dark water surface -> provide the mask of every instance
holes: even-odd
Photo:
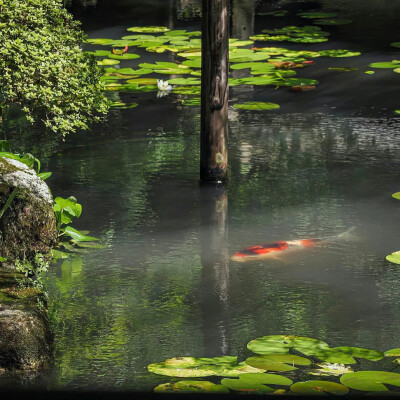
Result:
[[[262,113],[230,110],[229,150],[230,180],[226,190],[198,187],[200,107],[182,107],[174,94],[158,99],[154,93],[124,96],[141,104],[135,109],[112,112],[107,123],[93,128],[93,132],[70,135],[63,144],[42,137],[35,143],[20,139],[13,140],[40,155],[54,174],[48,181],[55,196],[74,195],[83,206],[83,215],[75,225],[102,239],[105,249],[87,251],[68,262],[53,265],[48,274],[49,299],[55,322],[55,368],[47,375],[17,384],[55,388],[152,390],[156,385],[170,380],[147,373],[147,364],[182,355],[199,356],[238,355],[241,362],[247,356],[246,343],[259,336],[275,334],[291,334],[319,338],[334,346],[346,345],[385,350],[400,346],[400,268],[384,260],[386,255],[399,249],[400,203],[390,196],[400,190],[400,118],[392,111],[400,106],[400,76],[389,70],[377,70],[373,76],[365,74],[369,63],[400,58],[399,52],[388,44],[400,40],[399,15],[400,1],[324,1],[312,2],[273,1],[273,9],[284,8],[293,11],[286,20],[253,15],[255,8],[234,0],[232,31],[245,36],[269,26],[308,23],[295,16],[295,10],[336,10],[355,21],[351,25],[323,28],[332,33],[328,44],[308,45],[307,49],[340,48],[364,52],[359,58],[321,59],[298,75],[318,79],[321,83],[315,91],[302,93],[268,87],[232,87],[230,100],[279,102],[281,109]],[[89,37],[122,37],[127,27],[147,24],[197,30],[200,26],[198,1],[98,0],[97,5],[74,3],[70,7],[83,22]],[[255,244],[314,237],[326,239],[323,245],[276,259],[237,263],[228,259],[236,251]],[[343,72],[327,70],[331,66],[358,67],[359,71]],[[154,54],[143,51],[140,62],[154,61]],[[344,238],[336,236],[352,227],[356,228]],[[258,2],[257,11],[268,11],[268,6]],[[301,48],[295,45],[278,44],[288,48]]]

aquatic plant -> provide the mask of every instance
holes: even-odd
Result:
[[[42,121],[47,128],[64,135],[77,129],[88,129],[90,122],[101,120],[101,115],[108,111],[108,103],[102,91],[102,85],[99,81],[100,74],[94,56],[83,52],[80,47],[85,37],[79,25],[63,7],[61,0],[2,0],[0,5],[0,112],[7,118],[6,107],[12,104],[20,107],[29,122]]]
[[[192,391],[213,392],[218,392],[261,393],[281,394],[290,393],[302,395],[320,394],[345,395],[349,393],[354,394],[360,391],[367,392],[389,392],[387,385],[400,386],[400,374],[392,372],[380,371],[356,371],[344,364],[357,363],[354,358],[363,358],[375,362],[388,357],[400,357],[400,348],[392,349],[383,353],[379,351],[347,346],[332,348],[325,342],[317,339],[287,335],[270,335],[252,340],[247,344],[247,348],[258,355],[247,358],[244,362],[237,363],[237,356],[225,356],[210,358],[178,357],[149,365],[148,370],[153,373],[166,376],[186,378],[216,376],[224,377],[219,384],[203,381],[182,381],[160,385],[153,389],[157,392],[188,392]],[[305,373],[320,376],[329,376],[331,380],[316,380],[301,381]],[[332,359],[341,360],[346,362],[320,362],[328,357]],[[336,377],[341,382],[333,382]]]

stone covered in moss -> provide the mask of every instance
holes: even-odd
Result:
[[[13,271],[0,269],[0,370],[36,370],[47,367],[50,363],[52,359],[53,347],[53,337],[47,317],[45,309],[45,299],[43,294],[40,289],[31,286],[23,274]]]
[[[53,201],[49,188],[37,175],[34,171],[21,162],[0,156],[0,210],[3,208],[12,192],[17,188],[16,195],[8,208],[0,219],[0,256],[7,259],[12,264],[15,260],[32,262],[37,254],[48,254],[57,237],[55,216],[53,210]]]

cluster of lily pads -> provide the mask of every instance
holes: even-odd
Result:
[[[88,53],[100,58],[98,64],[104,68],[104,74],[101,79],[107,91],[126,92],[158,92],[158,98],[171,93],[179,96],[178,100],[185,105],[200,105],[201,65],[201,31],[172,30],[161,26],[129,27],[128,29],[132,34],[124,36],[120,39],[98,38],[87,39],[88,43],[98,46],[109,46],[110,50],[97,49]],[[328,57],[350,57],[359,55],[360,53],[341,49],[320,51],[292,50],[280,47],[257,47],[254,41],[284,41],[300,43],[314,43],[328,40],[329,33],[323,31],[317,26],[287,26],[277,30],[266,30],[265,34],[252,36],[247,40],[239,40],[232,37],[229,42],[230,71],[247,70],[248,76],[238,78],[230,77],[229,86],[248,85],[270,85],[276,87],[288,87],[296,91],[312,90],[319,82],[314,79],[296,77],[296,70],[314,64],[310,59],[323,56]],[[142,48],[147,51],[159,54],[167,52],[174,54],[176,58],[174,62],[157,61],[153,63],[140,63],[134,68],[120,66],[121,62],[138,59],[140,55],[133,52],[134,48]],[[253,102],[233,106],[239,109],[266,110],[280,108],[277,104],[266,102]],[[117,108],[127,108],[136,107],[138,103],[125,103],[115,99],[112,105]],[[172,77],[166,81],[160,79],[157,75],[168,75]],[[163,90],[167,86],[170,90]]]
[[[369,371],[355,371],[348,365],[358,364],[357,359],[364,359],[375,362],[384,359],[400,356],[400,348],[389,350],[383,353],[379,351],[345,346],[331,348],[326,342],[308,337],[277,335],[271,335],[252,340],[247,344],[247,348],[256,354],[239,363],[236,356],[223,356],[210,358],[176,357],[160,362],[148,365],[148,369],[151,373],[177,378],[190,378],[158,385],[153,391],[160,392],[268,393],[275,394],[294,393],[304,395],[314,394],[327,395],[344,395],[352,391],[391,393],[391,386],[400,388],[400,374],[392,372],[375,370]],[[325,377],[321,379],[316,378],[294,382],[298,376],[303,376],[307,375]],[[199,378],[214,377],[210,381]],[[219,383],[216,377],[222,377]],[[398,359],[393,360],[398,363]]]

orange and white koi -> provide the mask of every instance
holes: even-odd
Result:
[[[313,247],[339,239],[348,239],[352,238],[351,233],[355,228],[354,226],[344,232],[328,239],[320,239],[316,238],[296,240],[286,241],[281,241],[260,245],[254,246],[235,252],[231,259],[231,260],[239,262],[244,262],[259,259],[279,259],[279,256],[285,254]]]
[[[309,248],[323,243],[323,239],[301,239],[303,240],[281,241],[275,242],[262,245],[258,245],[254,246],[235,252],[231,259],[231,260],[239,262],[252,261],[250,260],[269,258],[278,258],[279,255],[283,253]]]

